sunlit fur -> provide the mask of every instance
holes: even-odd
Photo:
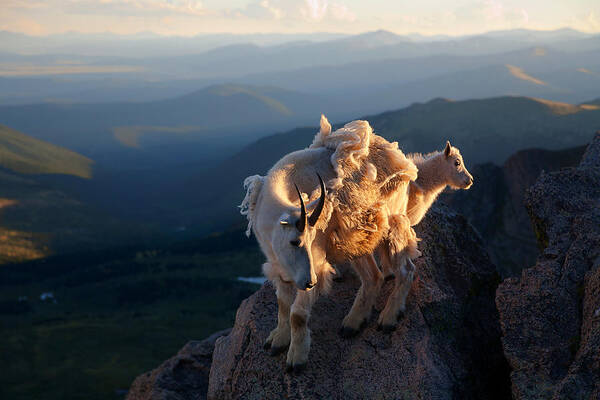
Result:
[[[454,189],[469,189],[473,183],[473,178],[467,169],[458,148],[452,146],[448,141],[444,150],[425,155],[417,154],[412,154],[408,156],[415,164],[419,170],[417,180],[409,185],[408,205],[406,214],[407,218],[390,221],[390,234],[382,242],[377,250],[381,263],[384,276],[395,276],[395,286],[384,309],[379,315],[378,324],[386,330],[392,330],[396,325],[398,315],[404,312],[406,299],[414,278],[415,268],[411,260],[419,253],[416,247],[417,238],[412,227],[410,236],[405,236],[406,225],[414,226],[420,222],[440,193],[448,186]]]
[[[407,183],[416,178],[417,169],[396,146],[375,135],[366,121],[354,121],[334,133],[327,120],[322,117],[320,130],[310,148],[288,154],[275,164],[265,177],[255,176],[246,179],[247,194],[242,204],[242,213],[248,215],[249,225],[268,260],[263,267],[264,274],[275,284],[278,301],[278,323],[265,342],[275,354],[288,346],[287,362],[288,368],[299,368],[307,362],[310,345],[310,331],[306,328],[311,308],[319,294],[327,289],[333,271],[329,262],[342,262],[371,254],[389,229],[388,217],[394,210],[407,207]],[[296,184],[306,196],[309,214],[319,198],[317,172],[322,176],[328,187],[327,201],[320,219],[314,227],[307,226],[305,232],[299,232],[294,226],[299,214],[299,200],[293,184]],[[304,290],[306,282],[312,282],[316,278],[317,286],[310,291]],[[300,247],[287,244],[292,240],[300,240]]]
[[[473,178],[465,166],[463,159],[458,148],[452,146],[448,141],[446,147],[443,151],[434,152],[426,155],[416,154],[411,154],[408,156],[417,166],[419,170],[419,174],[415,183],[410,186],[409,200],[407,212],[413,226],[420,222],[440,193],[448,186],[454,189],[469,189],[473,182]],[[455,163],[459,163],[458,167]]]

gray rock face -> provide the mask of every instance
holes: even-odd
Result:
[[[451,191],[442,195],[441,200],[468,218],[469,222],[481,233],[491,258],[502,278],[519,276],[522,270],[533,265],[539,252],[531,222],[523,201],[526,190],[535,183],[542,171],[553,171],[578,165],[585,150],[585,146],[556,151],[537,149],[529,149],[520,151],[508,158],[502,167],[489,163],[474,166],[471,171],[475,178],[475,185],[467,191]]]
[[[208,399],[317,399],[489,399],[509,397],[508,367],[501,353],[500,332],[494,302],[494,292],[499,278],[484,249],[481,240],[464,218],[444,207],[435,207],[416,229],[422,240],[420,247],[424,255],[416,262],[418,275],[407,301],[407,312],[394,333],[388,334],[376,330],[376,311],[367,327],[355,338],[345,340],[338,333],[343,317],[349,310],[359,285],[358,280],[348,274],[342,282],[334,283],[331,293],[316,303],[309,324],[312,334],[312,346],[307,368],[302,374],[285,374],[285,354],[272,357],[263,348],[263,342],[276,324],[276,300],[272,286],[267,284],[240,305],[232,333],[216,341],[208,389]],[[393,283],[387,281],[377,302],[377,309],[381,310]]]
[[[217,333],[202,341],[192,341],[188,343],[173,357],[154,370],[138,376],[131,386],[127,396],[127,400],[205,400],[206,396],[210,368],[215,341],[222,336],[230,334],[231,328]]]
[[[600,132],[598,132],[586,152],[579,167],[543,174],[527,193],[526,202],[539,243],[544,249],[535,266],[524,270],[519,278],[506,279],[498,288],[496,300],[502,328],[504,352],[511,366],[512,394],[515,399],[600,399]]]

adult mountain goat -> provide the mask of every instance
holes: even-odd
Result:
[[[274,355],[288,347],[287,368],[297,370],[305,365],[310,347],[310,332],[307,326],[310,310],[319,295],[328,289],[333,271],[331,264],[352,260],[363,284],[352,308],[343,324],[352,324],[370,312],[373,304],[365,304],[365,299],[371,299],[370,290],[373,280],[382,281],[382,276],[371,255],[389,229],[388,217],[407,209],[407,184],[417,178],[417,170],[414,164],[404,156],[397,146],[374,134],[367,121],[354,121],[334,132],[326,119],[322,116],[321,127],[310,148],[290,153],[277,162],[264,177],[256,175],[246,178],[244,183],[247,193],[241,207],[249,222],[247,234],[253,231],[268,261],[263,266],[264,275],[275,285],[278,304],[278,323],[267,339],[265,345]]]

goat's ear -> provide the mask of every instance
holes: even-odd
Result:
[[[447,141],[446,144],[446,146],[444,150],[444,154],[446,158],[448,158],[450,154],[451,150],[451,145],[449,141]]]
[[[324,135],[328,135],[330,134],[332,129],[331,125],[325,116],[322,113],[320,121],[320,132]]]

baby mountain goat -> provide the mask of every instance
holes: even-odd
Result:
[[[353,121],[334,133],[326,119],[322,116],[321,127],[310,148],[290,153],[277,162],[264,177],[256,175],[245,179],[247,193],[241,207],[249,222],[247,234],[253,231],[268,261],[262,266],[266,277],[275,285],[278,304],[278,323],[267,339],[265,345],[274,355],[288,347],[286,367],[293,370],[301,369],[307,361],[310,347],[310,331],[307,326],[311,308],[319,295],[328,289],[333,271],[331,264],[352,260],[363,284],[351,311],[344,321],[364,320],[364,314],[371,311],[372,305],[364,302],[372,299],[373,279],[381,282],[382,276],[371,255],[388,231],[390,216],[405,211],[408,203],[408,184],[417,178],[417,168],[398,148],[396,143],[390,143],[374,134],[367,121]],[[404,236],[410,236],[412,231],[406,217]]]
[[[419,223],[442,191],[448,186],[454,189],[469,189],[473,183],[473,178],[467,169],[458,148],[452,146],[448,140],[443,151],[431,153],[424,156],[420,154],[411,154],[407,157],[414,162],[418,169],[418,179],[414,182],[410,182],[407,209],[406,213],[411,227]],[[377,250],[385,277],[395,277],[395,286],[385,306],[378,319],[378,326],[387,332],[394,331],[398,317],[404,313],[406,298],[414,279],[415,267],[410,257],[399,251],[397,229],[392,222],[390,231]],[[406,220],[400,220],[399,224],[405,224]],[[399,231],[403,231],[406,227],[402,227]],[[400,241],[404,240],[400,236]]]
[[[395,285],[378,319],[378,327],[389,333],[395,329],[399,316],[405,312],[406,300],[414,279],[415,266],[412,260],[419,257],[421,253],[417,249],[417,237],[412,227],[420,222],[440,193],[448,186],[454,189],[468,189],[473,183],[473,179],[465,165],[459,150],[447,142],[444,150],[424,155],[411,153],[408,157],[418,167],[418,177],[407,186],[396,186],[397,196],[408,199],[407,204],[400,202],[388,215],[389,227],[375,252],[378,255],[385,278],[395,278]],[[369,317],[383,281],[382,275],[377,267],[374,257],[370,254],[353,260],[351,265],[361,279],[361,287],[351,310],[342,323],[341,334],[346,337],[356,335]],[[336,272],[338,278],[342,276],[339,268]]]

